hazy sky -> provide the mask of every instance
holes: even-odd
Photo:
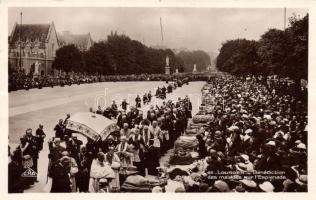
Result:
[[[85,33],[90,32],[94,40],[105,39],[112,30],[117,30],[118,33],[124,33],[132,38],[140,41],[148,45],[161,45],[160,20],[160,16],[162,19],[164,38],[163,45],[172,48],[185,48],[193,50],[199,49],[216,52],[221,47],[221,43],[227,40],[236,38],[259,39],[260,35],[270,28],[276,28],[283,29],[284,19],[284,8],[262,8],[258,9],[250,8],[153,8],[69,8],[38,8],[9,8],[9,34],[15,22],[20,22],[20,12],[23,11],[23,23],[49,23],[54,21],[57,32],[68,30],[74,33]],[[308,11],[307,9],[292,9],[287,9],[287,18],[294,13],[303,17]]]

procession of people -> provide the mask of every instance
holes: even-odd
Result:
[[[291,83],[260,76],[224,76],[210,78],[202,89],[202,103],[199,108],[199,112],[192,116],[192,103],[188,95],[179,98],[175,101],[168,99],[168,94],[173,92],[181,84],[168,83],[167,87],[159,85],[155,96],[163,101],[161,105],[154,105],[150,91],[136,97],[134,105],[124,100],[118,105],[114,100],[109,108],[98,108],[90,111],[115,121],[119,129],[104,140],[93,140],[87,137],[87,144],[78,139],[76,134],[66,128],[70,114],[64,119],[60,119],[54,129],[56,135],[48,140],[49,156],[47,179],[51,181],[50,192],[205,192],[300,192],[307,191],[307,90]],[[34,136],[31,129],[26,130],[25,136],[21,138],[20,143],[16,150],[8,152],[11,159],[9,166],[9,192],[22,192],[31,185],[36,183],[36,178],[20,177],[24,169],[31,169],[37,172],[38,154],[43,148],[43,142],[46,135],[43,130],[43,125],[40,125]],[[161,163],[161,159],[167,155],[176,158],[168,163]],[[220,173],[227,175],[240,175],[240,178],[220,178]],[[157,181],[145,189],[144,184],[151,181],[151,176]],[[244,176],[251,174],[257,178],[248,179]],[[143,110],[142,105],[150,105],[149,110]],[[263,174],[269,170],[272,174]]]

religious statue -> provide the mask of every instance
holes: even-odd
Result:
[[[34,75],[39,75],[39,65],[40,65],[38,61],[36,61],[34,65]]]
[[[170,69],[169,62],[169,58],[167,55],[166,60],[165,73],[166,75],[170,75]]]
[[[196,64],[194,64],[194,67],[193,72],[196,72],[197,71],[196,66]]]

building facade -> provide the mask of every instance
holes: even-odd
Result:
[[[68,31],[65,31],[61,33],[58,33],[58,39],[60,47],[67,45],[71,45],[72,44],[76,46],[81,52],[89,50],[92,45],[93,45],[93,41],[91,37],[90,33],[86,34],[73,34]]]
[[[53,21],[51,24],[22,24],[22,25],[15,23],[12,31],[9,37],[9,66],[10,70],[18,71],[22,71],[26,74],[41,75],[47,75],[53,73],[52,65],[54,58],[55,60],[56,51],[59,47],[57,35]]]

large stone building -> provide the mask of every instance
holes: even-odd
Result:
[[[59,44],[55,27],[53,22],[50,24],[22,24],[22,25],[15,23],[12,31],[9,37],[9,65],[10,69],[19,70],[23,71],[27,74],[35,74],[42,75],[49,74],[53,73],[52,64],[56,54],[56,50],[59,48]]]
[[[59,44],[61,47],[63,46],[72,44],[76,46],[81,52],[89,50],[92,45],[93,45],[93,41],[91,37],[90,33],[86,34],[73,34],[68,31],[65,31],[60,34],[59,32],[58,35]]]

